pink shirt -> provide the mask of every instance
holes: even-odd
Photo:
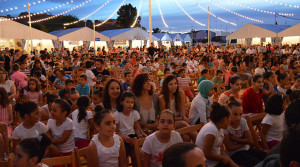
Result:
[[[28,96],[28,100],[32,102],[34,102],[38,104],[39,100],[39,95],[43,94],[42,93],[42,91],[37,92],[35,91],[36,92],[26,91],[25,89],[24,94],[24,95]]]
[[[20,87],[23,88],[26,86],[27,86],[27,80],[26,82],[27,76],[26,77],[25,73],[18,71],[14,72],[11,76],[11,80],[15,83],[19,82],[20,83]]]
[[[180,89],[184,88],[185,87],[189,87],[190,85],[189,86],[190,82],[191,82],[190,77],[186,76],[185,78],[178,77],[177,80],[178,78],[178,84]]]
[[[228,84],[229,80],[230,77],[237,76],[234,72],[234,74],[229,73],[231,72],[227,70],[225,70],[225,84]]]

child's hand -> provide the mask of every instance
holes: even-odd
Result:
[[[124,135],[121,136],[123,140],[127,143],[132,143],[133,141],[133,139],[128,136]]]
[[[144,132],[141,134],[141,138],[147,137],[147,133],[146,135]]]

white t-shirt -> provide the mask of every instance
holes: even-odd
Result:
[[[117,124],[119,124],[119,130],[120,134],[125,135],[136,134],[134,128],[134,122],[139,120],[140,118],[140,117],[139,113],[135,110],[134,110],[130,112],[129,116],[125,116],[122,112],[114,112],[116,123]]]
[[[224,134],[229,134],[227,135],[232,136],[238,138],[243,138],[244,136],[245,131],[249,130],[249,128],[245,119],[243,117],[240,122],[240,125],[236,128],[234,128],[229,125],[228,128],[223,130]],[[230,151],[229,150],[229,154],[230,156],[239,151],[246,150],[247,150],[251,147],[247,144],[242,147],[236,150]],[[237,145],[240,144],[234,141],[230,140],[231,145]]]
[[[157,139],[156,134],[157,133],[153,133],[145,139],[145,141],[142,147],[142,151],[146,153],[151,155],[150,166],[151,167],[161,167],[162,165],[162,161],[163,153],[166,149],[175,144],[183,142],[181,137],[179,133],[175,131],[173,131],[172,130],[170,139],[168,143],[162,143]]]
[[[282,141],[281,140],[283,136],[284,118],[284,113],[280,114],[282,115],[276,115],[266,114],[262,122],[262,124],[272,125],[271,126],[268,131],[266,135],[266,141],[269,142],[274,140],[278,141]]]
[[[259,67],[255,69],[255,75],[263,75],[265,73],[265,69],[263,68],[259,68]]]
[[[191,120],[191,124],[194,125],[195,125],[198,120],[200,119],[200,122],[203,122],[205,125],[207,122],[207,117],[210,117],[207,114],[206,110],[208,102],[209,101],[211,105],[212,103],[212,98],[210,97],[207,99],[204,98],[200,95],[202,94],[198,94],[193,100],[191,104],[190,112],[189,113],[189,119]]]
[[[92,140],[94,143],[97,149],[98,165],[98,167],[118,167],[119,165],[119,157],[120,147],[121,141],[120,143],[120,138],[118,135],[114,134],[113,138],[114,142],[114,144],[112,147],[108,148],[102,145],[98,138],[98,134],[94,135]]]
[[[29,138],[36,138],[40,136],[42,134],[47,132],[48,131],[48,127],[41,122],[37,122],[32,128],[28,129],[23,126],[23,122],[15,128],[13,132],[12,137],[14,139],[18,139],[23,140]]]
[[[85,75],[86,73],[87,79],[87,85],[92,86],[94,86],[95,82],[91,79],[95,78],[95,77],[94,73],[90,70],[86,70]]]
[[[204,139],[206,135],[211,135],[215,136],[215,140],[212,149],[212,153],[215,154],[220,155],[221,153],[221,146],[223,143],[224,135],[222,129],[218,130],[214,123],[210,121],[210,122],[204,125],[201,129],[197,136],[195,144],[201,149],[203,150],[203,145]],[[216,161],[207,159],[207,167],[213,167],[215,166],[220,162]]]
[[[74,137],[76,138],[87,139],[88,137],[88,129],[89,125],[88,121],[90,118],[91,120],[93,116],[91,111],[86,111],[87,113],[86,117],[79,122],[81,123],[78,123],[78,117],[79,111],[77,108],[76,110],[72,112],[72,117],[74,129]]]
[[[66,130],[72,130],[72,132],[70,136],[65,143],[56,145],[61,153],[68,153],[73,151],[75,147],[74,137],[73,130],[73,122],[71,119],[67,118],[66,119],[60,126],[57,126],[56,124],[56,120],[53,119],[49,119],[47,125],[49,129],[51,132],[53,138],[56,139],[61,138],[63,134]]]

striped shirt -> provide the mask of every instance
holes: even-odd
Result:
[[[8,106],[10,105],[5,106],[7,107],[0,106],[0,122],[8,123],[9,121],[9,110]]]
[[[177,78],[178,80],[179,89],[181,89],[185,87],[189,87],[189,85],[191,82],[190,77],[187,76],[183,78],[179,77]]]

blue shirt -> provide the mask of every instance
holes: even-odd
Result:
[[[89,95],[90,93],[90,86],[89,86],[86,84],[82,87],[80,84],[76,86],[76,90],[78,91],[80,96],[83,95]]]
[[[129,84],[125,82],[123,82],[122,85],[123,92],[124,91],[130,90],[130,84]]]
[[[263,94],[263,99],[265,106],[268,100],[268,97],[270,96],[264,95]],[[274,90],[275,94],[278,94],[278,91],[277,86],[273,85]],[[269,87],[267,86],[263,86],[263,89],[268,90],[269,90]]]

